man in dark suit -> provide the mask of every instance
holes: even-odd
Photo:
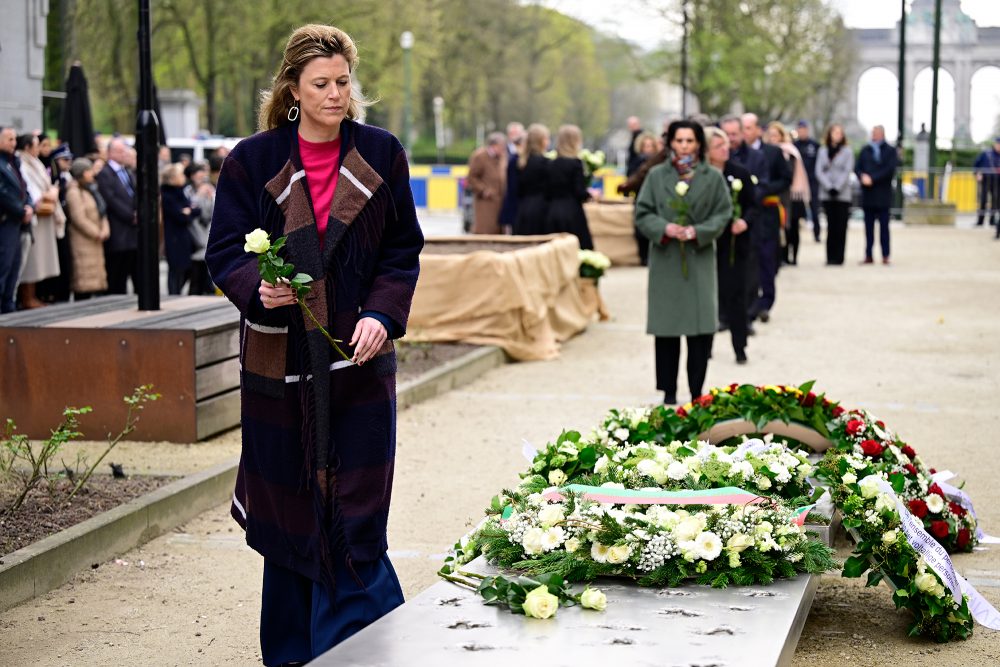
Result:
[[[500,212],[499,222],[502,234],[510,234],[517,214],[518,190],[518,157],[520,146],[524,139],[524,126],[518,122],[512,122],[507,125],[506,131],[507,137],[507,163],[506,186]]]
[[[127,279],[131,278],[135,287],[137,274],[137,246],[138,230],[136,210],[136,182],[128,166],[130,149],[121,138],[113,138],[108,146],[108,163],[97,176],[98,189],[106,202],[111,234],[105,245],[105,261],[107,273],[109,294],[127,294]]]
[[[21,233],[32,220],[34,213],[26,185],[20,173],[20,163],[15,154],[17,138],[14,128],[0,126],[0,313],[13,312],[16,308],[15,296],[21,265]]]
[[[862,190],[861,200],[864,216],[866,235],[866,249],[863,264],[873,264],[874,228],[877,219],[879,225],[879,236],[883,264],[890,264],[889,212],[893,202],[893,180],[898,164],[897,150],[885,141],[884,128],[879,125],[872,129],[871,140],[860,152],[855,168]]]
[[[800,120],[797,126],[797,139],[793,142],[802,157],[802,163],[808,178],[810,193],[809,212],[812,222],[815,241],[820,242],[820,228],[819,217],[820,199],[819,184],[815,174],[815,168],[819,150],[819,143],[810,136],[810,127],[808,121]]]

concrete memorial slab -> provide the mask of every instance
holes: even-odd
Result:
[[[505,609],[484,605],[478,594],[447,582],[437,584],[310,663],[319,667],[351,665],[386,666],[390,665],[431,666],[458,664],[470,666],[506,664],[522,659],[534,664],[605,664],[650,665],[759,667],[790,664],[819,581],[816,575],[803,575],[793,579],[776,581],[773,585],[719,589],[694,585],[663,589],[643,588],[617,580],[602,580],[596,583],[609,597],[605,612],[594,612],[577,607],[561,608],[553,619],[539,620],[513,614]],[[497,572],[480,557],[465,568],[485,575]]]

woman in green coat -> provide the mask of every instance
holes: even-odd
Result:
[[[671,159],[650,171],[639,193],[636,203],[636,227],[650,241],[647,332],[655,336],[657,389],[664,391],[664,404],[676,404],[677,377],[680,355],[680,336],[687,336],[687,376],[692,398],[700,397],[705,379],[712,338],[717,327],[717,281],[715,241],[732,218],[732,206],[729,192],[722,175],[705,162],[705,140],[703,128],[690,120],[674,121],[667,130],[667,141],[672,154]]]

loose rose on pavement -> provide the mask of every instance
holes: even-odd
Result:
[[[542,619],[546,619],[553,616],[558,608],[559,604],[559,599],[548,591],[548,586],[541,585],[527,593],[525,600],[523,604],[523,609],[526,616]]]
[[[583,607],[599,611],[604,611],[607,604],[607,599],[605,594],[598,589],[587,587],[580,596],[580,602]]]

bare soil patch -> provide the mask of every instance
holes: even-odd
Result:
[[[117,479],[107,475],[94,475],[69,503],[64,500],[71,490],[71,483],[65,479],[58,480],[51,492],[48,486],[41,484],[30,492],[24,503],[13,516],[0,519],[0,554],[5,555],[62,530],[68,528],[156,489],[176,478],[143,476]],[[0,482],[0,508],[7,508],[20,491],[10,481]]]

